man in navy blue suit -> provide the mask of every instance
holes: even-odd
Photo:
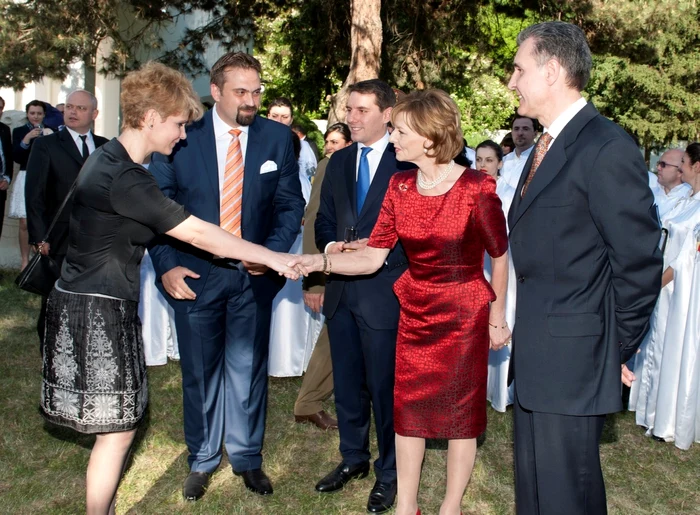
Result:
[[[327,281],[323,308],[328,327],[334,376],[335,403],[338,419],[342,462],[315,486],[319,492],[332,492],[340,489],[353,478],[363,478],[368,474],[370,457],[369,442],[370,416],[374,412],[379,455],[374,464],[376,480],[367,504],[368,512],[379,513],[390,509],[396,496],[396,472],[393,418],[393,396],[396,340],[399,311],[398,301],[393,292],[393,284],[406,269],[407,262],[401,246],[397,245],[389,255],[384,266],[374,275],[354,277],[331,275]],[[397,162],[387,129],[395,99],[393,90],[384,82],[374,79],[351,85],[346,113],[354,144],[334,153],[327,167],[322,187],[320,206],[315,225],[317,246],[324,252],[333,253],[364,248],[375,224],[390,178],[397,170]],[[352,243],[344,242],[345,228],[354,227],[360,240]]]
[[[187,500],[197,500],[205,493],[211,475],[219,465],[223,440],[234,474],[242,476],[247,488],[261,495],[272,494],[272,485],[262,469],[262,451],[267,401],[267,361],[272,300],[283,284],[283,278],[261,266],[219,258],[169,238],[150,248],[158,285],[175,310],[183,380],[184,426],[191,471],[184,483],[183,494]],[[230,213],[234,213],[235,229],[229,229],[244,239],[284,253],[289,250],[298,233],[304,208],[290,131],[287,127],[257,116],[261,97],[260,63],[250,55],[236,51],[218,59],[211,72],[211,93],[216,103],[213,109],[187,130],[188,138],[176,147],[171,156],[154,156],[150,169],[164,193],[201,219],[229,228]],[[231,172],[241,174],[230,183]]]

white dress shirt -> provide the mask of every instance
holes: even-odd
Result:
[[[388,130],[383,137],[371,145],[369,145],[373,150],[367,154],[367,158],[369,166],[370,186],[375,175],[384,152],[389,142],[389,135]],[[358,142],[356,165],[356,181],[357,181],[361,156],[361,149],[368,146]]]
[[[506,155],[503,160],[503,164],[501,172],[501,176],[505,182],[509,184],[512,188],[516,189],[522,174],[525,165],[535,145],[532,146],[521,152],[519,156],[515,150]]]
[[[65,128],[71,136],[77,147],[79,153],[82,155],[82,139],[79,137],[87,135],[86,143],[88,147],[89,153],[92,154],[96,149],[93,137],[91,131],[89,131],[85,134],[81,134],[67,127]]]
[[[571,120],[586,106],[587,101],[582,97],[565,109],[551,124],[549,128],[545,128],[544,132],[548,132],[552,138],[550,142],[550,146]]]
[[[225,123],[219,116],[217,112],[218,105],[214,105],[212,116],[216,148],[217,165],[219,182],[219,198],[221,199],[224,180],[226,161],[229,145],[234,137],[228,132],[232,129],[238,129],[242,131],[238,137],[242,154],[243,162],[245,163],[249,126],[232,127]]]

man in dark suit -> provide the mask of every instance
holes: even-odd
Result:
[[[197,500],[205,493],[210,477],[221,461],[223,440],[234,473],[242,477],[247,488],[261,495],[272,494],[272,485],[262,469],[262,448],[266,417],[268,349],[272,300],[285,281],[264,267],[212,256],[186,244],[169,240],[150,249],[159,288],[174,308],[183,379],[184,428],[189,454],[190,473],[185,481],[182,495],[189,500]],[[244,239],[283,253],[289,250],[299,232],[304,206],[290,131],[283,125],[257,116],[261,96],[260,63],[251,56],[238,52],[224,55],[212,68],[210,80],[215,106],[187,130],[188,138],[177,146],[170,157],[154,155],[150,169],[164,193],[184,206],[192,214],[206,221],[217,224]]]
[[[93,134],[91,130],[92,124],[98,115],[97,100],[93,94],[85,90],[75,90],[67,96],[65,108],[65,129],[35,140],[27,163],[27,175],[25,185],[25,195],[29,241],[35,250],[52,257],[60,267],[67,251],[70,215],[72,202],[68,202],[59,217],[47,241],[43,241],[47,231],[89,154],[108,140]],[[46,300],[44,298],[37,325],[41,345],[43,343]]]
[[[589,79],[592,59],[584,34],[577,26],[561,22],[548,22],[529,27],[519,34],[514,73],[508,86],[520,96],[519,114],[538,119],[545,130],[526,164],[509,213],[510,241],[518,285],[511,368],[515,391],[514,422],[516,485],[516,509],[518,514],[603,514],[607,512],[605,490],[599,455],[599,443],[606,414],[621,411],[621,379],[627,385],[635,378],[623,364],[634,354],[648,328],[648,321],[660,290],[661,278],[660,230],[643,160],[632,139],[618,126],[601,115],[580,94]]]
[[[7,191],[13,175],[13,153],[10,128],[5,123],[0,123],[0,215],[0,236],[4,220],[5,206],[7,195]],[[0,96],[0,118],[4,110],[5,104],[4,99]]]
[[[396,491],[396,472],[393,421],[393,398],[395,349],[399,311],[398,301],[393,292],[393,284],[406,269],[407,263],[401,247],[397,245],[389,255],[384,267],[371,276],[346,277],[333,275],[327,280],[323,311],[326,316],[330,339],[336,408],[339,423],[341,464],[316,485],[317,491],[330,492],[340,489],[351,479],[368,475],[370,458],[369,441],[370,417],[374,413],[379,455],[374,464],[376,481],[368,500],[367,511],[378,513],[388,510],[394,502]],[[395,99],[392,89],[385,83],[376,79],[360,82],[351,86],[346,113],[354,144],[335,152],[330,159],[322,186],[320,207],[315,225],[317,246],[322,251],[333,253],[364,248],[376,222],[389,180],[397,170],[397,162],[387,129]],[[354,227],[360,240],[352,243],[344,242],[345,229]]]

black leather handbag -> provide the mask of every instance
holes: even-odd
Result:
[[[19,288],[32,293],[47,297],[60,276],[60,268],[54,259],[47,255],[41,255],[41,246],[38,252],[33,256],[29,263],[21,273],[16,277],[15,282]],[[72,186],[50,225],[45,236],[42,240],[44,242],[48,241],[49,236],[66,205],[73,193],[77,184],[77,179]]]

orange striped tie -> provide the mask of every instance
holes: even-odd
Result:
[[[241,212],[244,172],[244,163],[239,138],[241,130],[237,129],[232,129],[228,132],[232,135],[232,139],[228,148],[224,176],[224,182],[222,190],[220,217],[220,227],[236,236],[241,237]]]

